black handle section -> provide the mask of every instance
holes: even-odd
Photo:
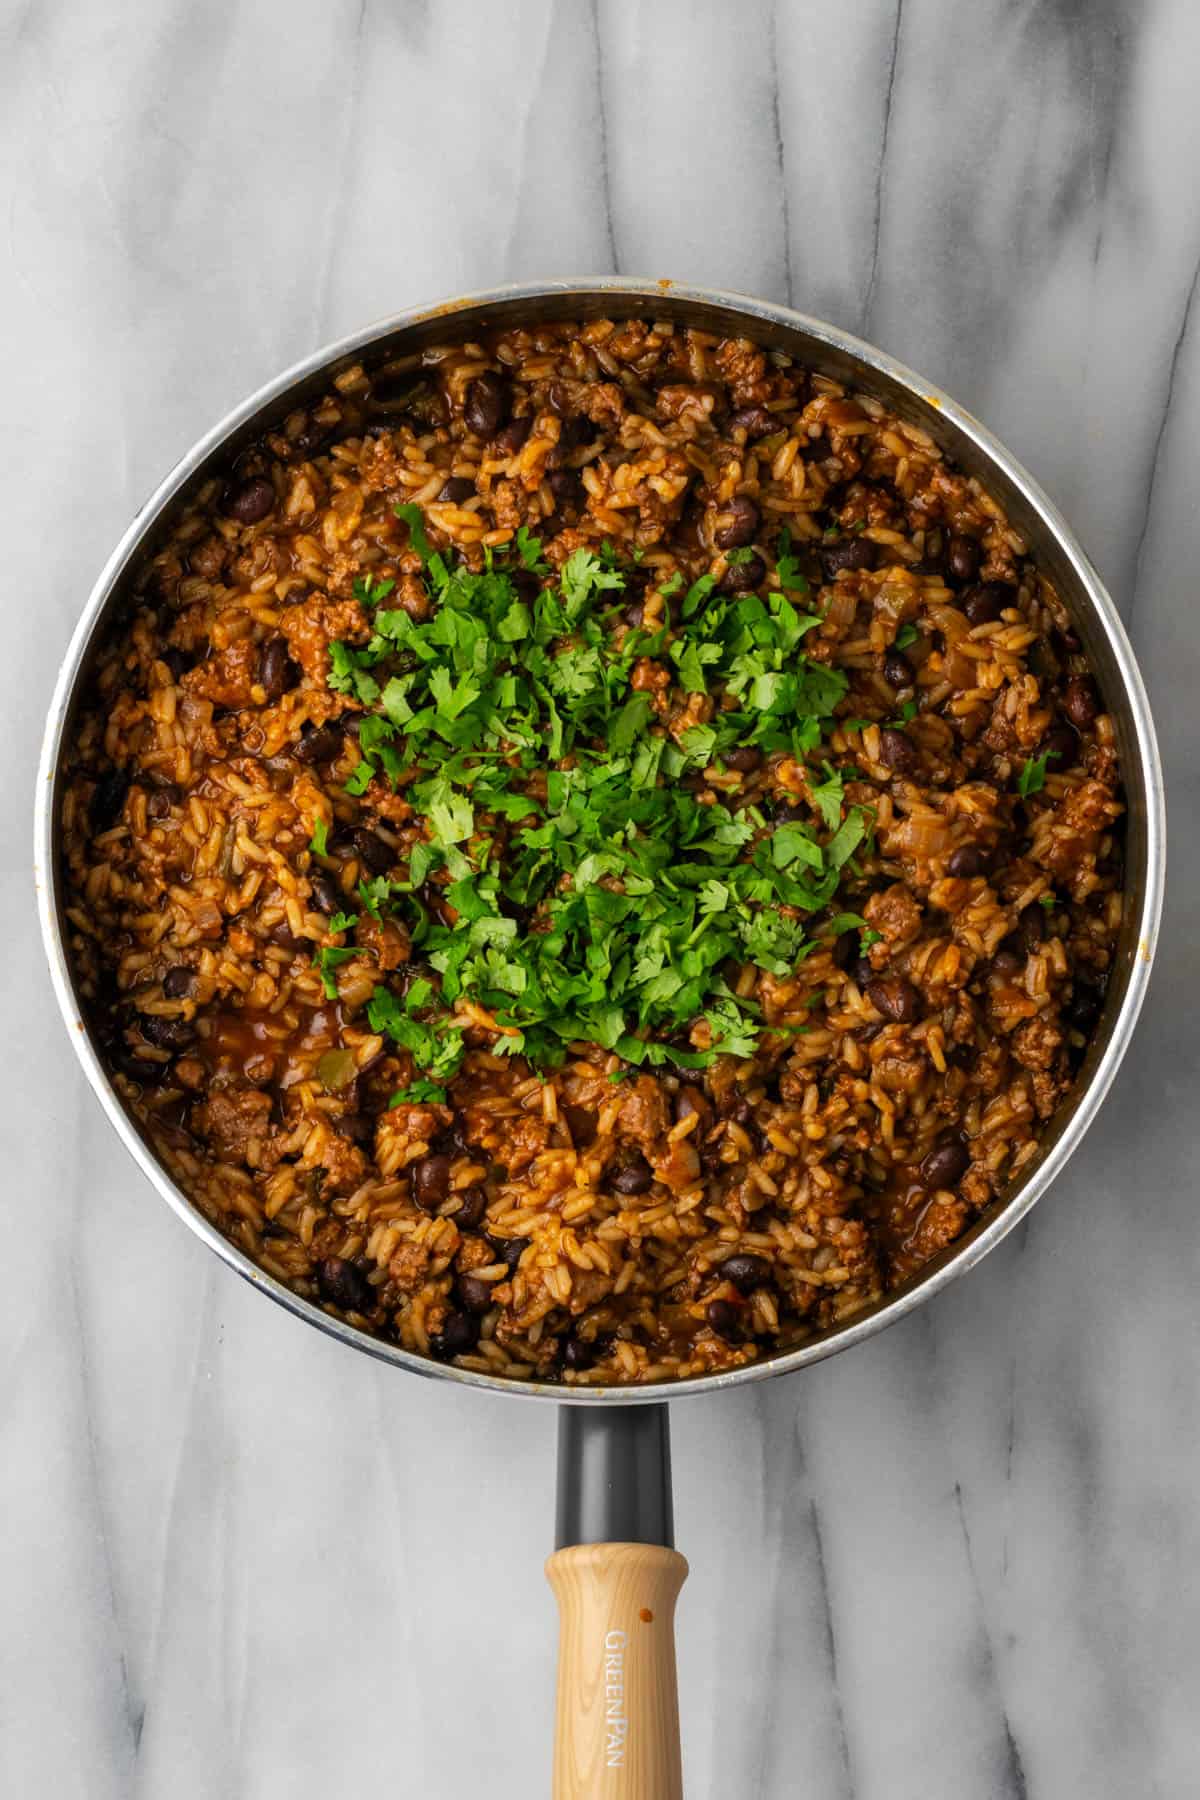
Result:
[[[612,1406],[561,1405],[559,1409],[556,1549],[591,1543],[640,1543],[674,1547],[668,1407],[664,1404]]]

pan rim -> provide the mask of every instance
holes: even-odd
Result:
[[[1092,1124],[1124,1057],[1146,995],[1157,943],[1165,880],[1165,794],[1157,739],[1141,674],[1116,606],[1070,526],[1040,486],[999,440],[948,394],[882,350],[833,325],[793,309],[730,291],[638,277],[584,276],[504,285],[403,310],[318,348],[266,382],[213,425],[173,466],[136,513],[100,572],[69,641],[53,690],[38,766],[34,829],[34,859],[39,921],[56,1000],[88,1082],[118,1135],[161,1198],[226,1265],[298,1318],[353,1349],[426,1378],[449,1380],[469,1388],[561,1404],[657,1404],[794,1372],[865,1341],[913,1311],[977,1265],[1020,1221],[1056,1179]],[[986,1219],[898,1291],[804,1345],[734,1370],[643,1385],[575,1388],[443,1365],[372,1337],[326,1312],[262,1270],[201,1213],[158,1161],[120,1103],[81,1019],[73,987],[59,915],[55,841],[59,756],[72,702],[95,631],[118,579],[147,534],[206,458],[289,389],[397,332],[443,318],[451,330],[456,316],[476,308],[523,301],[534,305],[556,296],[598,296],[724,307],[759,325],[795,330],[904,387],[966,437],[1020,494],[1065,556],[1112,654],[1145,787],[1145,866],[1132,872],[1143,887],[1135,934],[1138,948],[1119,1009],[1109,1024],[1107,1041],[1060,1136],[1031,1173]]]

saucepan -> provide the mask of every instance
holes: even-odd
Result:
[[[672,1616],[687,1565],[673,1548],[666,1402],[795,1371],[858,1344],[932,1298],[1000,1242],[1052,1183],[1092,1122],[1125,1053],[1147,988],[1162,902],[1165,828],[1162,778],[1153,725],[1141,679],[1116,609],[1065,520],[1030,477],[988,432],[951,399],[880,351],[823,322],[757,300],[663,282],[605,278],[508,287],[401,314],[315,353],[246,400],[190,450],[144,505],[109,560],[82,612],[54,692],[40,765],[35,837],[40,914],[53,983],[77,1056],[109,1119],[151,1183],[187,1225],[242,1277],[310,1325],[402,1370],[523,1400],[559,1403],[558,1547],[546,1566],[561,1611],[555,1794],[560,1798],[603,1795],[615,1800],[671,1800],[682,1792]],[[433,1363],[336,1320],[261,1270],[189,1203],[121,1103],[85,1023],[69,965],[57,843],[61,757],[97,646],[191,493],[251,441],[323,392],[350,365],[388,363],[433,344],[513,323],[606,316],[659,318],[776,347],[874,397],[930,434],[947,454],[998,499],[1064,598],[1116,723],[1127,801],[1125,917],[1104,1009],[1073,1092],[1020,1181],[955,1242],[887,1298],[793,1349],[736,1370],[661,1387],[558,1388]]]

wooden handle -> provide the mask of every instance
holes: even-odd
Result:
[[[688,1571],[687,1561],[673,1550],[651,1544],[580,1544],[551,1554],[545,1568],[559,1606],[560,1634],[553,1800],[683,1800],[674,1632],[675,1603]]]

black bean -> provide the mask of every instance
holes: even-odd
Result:
[[[904,731],[885,727],[880,733],[880,760],[885,766],[898,773],[908,773],[915,765],[917,758],[916,747]]]
[[[319,727],[310,724],[305,727],[299,743],[296,747],[295,754],[300,761],[310,764],[335,760],[341,751],[345,727],[339,722],[332,722]]]
[[[761,750],[754,746],[740,746],[724,753],[723,759],[727,768],[740,773],[751,773],[762,765],[763,757]]]
[[[763,406],[750,406],[734,411],[728,423],[731,429],[744,431],[749,442],[771,433],[782,424]]]
[[[945,570],[953,580],[964,584],[975,582],[978,576],[981,558],[981,549],[977,540],[964,534],[955,533],[950,536],[945,553]]]
[[[917,1019],[920,1013],[920,997],[914,985],[903,977],[893,976],[871,981],[867,986],[866,995],[871,1004],[890,1021],[898,1023],[909,1023]]]
[[[562,1347],[562,1361],[567,1368],[578,1371],[590,1367],[594,1359],[595,1346],[571,1334],[564,1341]]]
[[[158,1087],[168,1080],[171,1071],[170,1064],[135,1056],[126,1048],[113,1053],[113,1061],[118,1070],[145,1087]]]
[[[860,571],[873,569],[876,565],[877,547],[871,540],[861,536],[851,536],[824,543],[818,551],[827,582],[833,580],[841,571]]]
[[[768,1285],[772,1277],[771,1264],[759,1255],[740,1253],[730,1257],[721,1264],[718,1271],[721,1277],[728,1281],[742,1293],[748,1293],[754,1288]]]
[[[523,447],[530,433],[533,422],[533,414],[526,414],[511,420],[507,426],[496,435],[496,448],[512,456]]]
[[[1034,903],[1024,909],[1018,916],[1018,931],[1026,952],[1032,952],[1038,948],[1043,940],[1045,932],[1045,921],[1044,910],[1039,903]]]
[[[559,447],[563,450],[573,450],[592,443],[599,434],[600,427],[584,413],[562,420],[559,438]]]
[[[383,373],[374,378],[371,388],[371,404],[377,409],[391,411],[401,409],[412,399],[417,385],[411,373]]]
[[[611,1177],[611,1184],[620,1194],[635,1195],[646,1192],[653,1183],[653,1171],[646,1159],[639,1151],[633,1150],[626,1155]]]
[[[511,407],[511,385],[497,373],[489,371],[476,378],[468,387],[463,413],[464,422],[468,430],[479,437],[490,438],[506,423]]]
[[[953,851],[947,862],[947,871],[950,876],[957,879],[968,879],[984,875],[988,870],[990,859],[982,847],[972,842],[960,846]]]
[[[182,650],[173,647],[166,650],[163,654],[162,659],[167,666],[175,683],[178,683],[191,665],[189,659]]]
[[[324,1299],[346,1311],[365,1313],[374,1305],[374,1292],[364,1272],[354,1263],[341,1257],[332,1256],[324,1259],[317,1265],[317,1278],[319,1290]]]
[[[853,967],[853,976],[856,983],[861,989],[865,989],[870,982],[875,979],[875,971],[869,957],[859,956]]]
[[[968,1150],[958,1138],[948,1138],[928,1153],[919,1167],[924,1184],[931,1189],[954,1189],[969,1168],[970,1158]]]
[[[1095,1023],[1103,1003],[1103,994],[1097,986],[1084,977],[1076,976],[1073,981],[1071,997],[1065,1009],[1065,1018],[1073,1028],[1082,1032],[1089,1031]]]
[[[455,477],[451,476],[443,485],[438,495],[438,501],[459,505],[476,496],[476,485],[473,479],[465,477]]]
[[[590,1108],[572,1104],[564,1106],[563,1113],[574,1146],[578,1149],[586,1147],[594,1141],[596,1136],[598,1119],[596,1111]]]
[[[313,902],[319,911],[326,916],[331,916],[342,909],[343,896],[339,888],[323,871],[311,871],[309,877]]]
[[[1002,979],[1009,979],[1025,968],[1025,957],[1019,953],[1002,945],[994,955],[988,968],[988,972]]]
[[[731,1120],[744,1127],[754,1123],[754,1113],[752,1105],[742,1094],[736,1094],[728,1108],[728,1115]]]
[[[352,832],[351,841],[358,856],[373,875],[384,875],[392,868],[395,858],[393,848],[378,834],[365,828],[359,828]]]
[[[1084,730],[1093,723],[1099,710],[1099,702],[1094,684],[1088,676],[1076,675],[1068,681],[1063,700],[1063,709],[1071,724],[1078,730]]]
[[[471,1274],[459,1274],[455,1282],[455,1294],[464,1310],[469,1313],[479,1315],[486,1313],[494,1303],[492,1284]]]
[[[771,806],[772,818],[775,823],[783,823],[801,820],[807,816],[807,809],[803,802],[790,798],[774,799]]]
[[[440,1332],[431,1335],[429,1340],[431,1353],[440,1360],[449,1360],[472,1351],[478,1342],[479,1328],[476,1320],[461,1311],[447,1314]]]
[[[740,1334],[740,1315],[737,1306],[725,1299],[714,1299],[707,1304],[705,1311],[705,1317],[708,1325],[716,1334],[729,1341],[735,1341]]]
[[[1076,765],[1079,749],[1079,738],[1069,725],[1063,724],[1055,727],[1046,734],[1040,745],[1041,753],[1048,757],[1047,771],[1051,773],[1062,772]]]
[[[547,484],[558,506],[570,505],[580,510],[584,504],[583,493],[583,486],[580,478],[574,471],[567,469],[557,469],[550,472],[546,478]]]
[[[886,655],[883,671],[885,679],[890,686],[900,689],[911,685],[913,680],[913,669],[907,657],[901,652],[893,650]]]
[[[181,804],[183,799],[183,790],[174,782],[165,782],[148,797],[147,812],[151,819],[160,820],[168,817],[173,807]]]
[[[1057,680],[1061,672],[1061,666],[1050,644],[1044,639],[1038,639],[1029,649],[1027,653],[1028,667],[1042,684],[1051,684]]]
[[[137,1022],[144,1038],[156,1047],[177,1052],[184,1050],[194,1042],[197,1034],[194,1026],[181,1018],[171,1018],[155,1015],[141,1015]]]
[[[271,942],[293,953],[306,949],[310,940],[294,936],[286,918],[273,927],[269,934]]]
[[[288,689],[295,686],[300,677],[300,670],[291,659],[287,639],[281,635],[273,635],[263,646],[259,667],[259,679],[269,702],[278,701]]]
[[[529,1244],[529,1239],[517,1237],[509,1239],[488,1238],[499,1257],[505,1264],[510,1274],[515,1273],[522,1255]]]
[[[433,1213],[448,1196],[451,1171],[451,1157],[443,1153],[434,1152],[426,1155],[412,1165],[410,1173],[411,1196],[416,1206],[429,1213]]]
[[[835,966],[844,971],[848,970],[857,958],[858,942],[857,935],[852,929],[839,934],[831,943],[830,950]]]
[[[191,994],[193,990],[195,977],[193,972],[186,964],[177,964],[166,972],[163,982],[164,995],[169,998],[181,998]]]
[[[754,554],[749,560],[729,564],[719,583],[720,592],[730,594],[750,591],[761,585],[766,576],[766,566],[761,558]]]
[[[361,1112],[351,1112],[342,1115],[335,1122],[335,1128],[342,1137],[352,1142],[366,1144],[373,1140],[375,1131],[374,1121],[370,1116]]]
[[[977,585],[968,590],[963,600],[963,611],[973,627],[994,621],[1005,607],[1011,604],[1014,597],[1014,590],[1007,584],[995,581]]]
[[[121,813],[130,784],[128,775],[122,769],[114,768],[106,772],[97,783],[89,802],[89,819],[92,829],[97,832],[107,831],[114,825]]]
[[[676,1123],[696,1114],[703,1122],[711,1111],[710,1103],[701,1090],[690,1084],[681,1087],[675,1095],[673,1109]]]
[[[460,1202],[459,1208],[453,1215],[454,1222],[460,1231],[472,1231],[476,1229],[485,1215],[487,1204],[487,1194],[481,1186],[473,1185],[461,1191],[456,1196]]]
[[[240,523],[248,525],[260,522],[273,510],[276,502],[275,489],[270,481],[261,476],[242,482],[227,492],[224,503],[224,511]]]
[[[312,458],[328,442],[339,421],[327,424],[310,417],[292,441],[292,455],[300,459]]]
[[[753,540],[758,528],[760,516],[758,507],[748,497],[737,495],[731,499],[725,511],[727,516],[725,523],[719,526],[714,533],[714,542],[718,548],[726,550],[749,545]]]

